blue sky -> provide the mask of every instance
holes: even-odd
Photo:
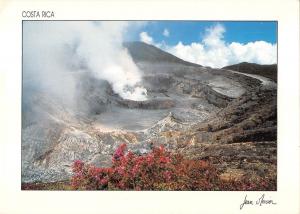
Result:
[[[243,62],[248,62],[262,64],[273,64],[277,63],[277,22],[270,21],[219,21],[150,21],[143,23],[130,33],[131,40],[138,40],[153,45],[187,61],[207,66],[219,68],[232,64]]]
[[[140,31],[144,31],[148,33],[155,41],[160,41],[164,40],[168,45],[174,45],[178,43],[178,41],[182,41],[183,44],[189,44],[193,42],[196,42],[202,39],[205,33],[205,29],[218,23],[222,24],[226,28],[226,32],[224,34],[224,40],[227,42],[234,42],[247,43],[253,41],[257,41],[262,40],[273,44],[277,42],[277,22],[270,22],[237,21],[220,22],[210,21],[152,21],[140,28]],[[167,37],[162,34],[164,29],[168,29],[170,35]],[[139,40],[139,35],[137,34],[133,36],[133,40]]]

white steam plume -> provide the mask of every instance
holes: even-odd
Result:
[[[23,35],[23,79],[25,84],[30,84],[47,89],[49,91],[72,99],[74,95],[76,84],[75,80],[70,73],[77,71],[89,71],[93,73],[95,77],[109,82],[115,92],[125,99],[138,100],[146,100],[146,89],[141,86],[141,76],[139,70],[127,52],[127,50],[122,47],[123,35],[130,24],[126,22],[100,22],[78,21],[71,21],[61,22],[52,21],[48,22],[24,22]]]

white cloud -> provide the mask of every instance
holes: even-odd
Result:
[[[241,61],[253,62],[261,64],[272,64],[277,62],[277,46],[276,44],[272,44],[264,41],[256,41],[254,42],[250,42],[244,45],[239,43],[232,42],[229,46],[230,51],[231,49],[233,59],[238,59]]]
[[[166,41],[162,41],[158,43],[156,43],[152,37],[146,32],[142,32],[138,35],[140,36],[140,41],[144,42],[144,43],[156,46],[156,47],[161,49],[166,50],[166,47],[168,47],[165,42]]]
[[[217,48],[221,47],[225,45],[223,40],[223,35],[225,32],[225,27],[220,24],[216,24],[216,25],[206,29],[206,34],[203,40],[203,43],[207,46],[213,48]]]
[[[147,32],[141,32],[139,36],[140,36],[140,40],[145,43],[149,44],[153,44],[153,38],[150,36],[149,36]]]
[[[194,42],[190,44],[184,44],[180,41],[174,46],[167,46],[164,42],[159,43],[155,43],[152,37],[149,36],[145,31],[140,34],[141,41],[151,44],[163,49],[168,52],[182,59],[205,66],[220,68],[229,65],[239,63],[244,61],[249,62],[261,64],[270,64],[277,63],[277,44],[272,44],[265,41],[257,41],[251,42],[244,44],[236,42],[228,43],[224,42],[224,34],[226,30],[224,26],[220,24],[217,24],[205,30],[205,34],[201,42]]]
[[[169,37],[170,33],[168,29],[165,28],[163,32],[163,34],[165,37]]]

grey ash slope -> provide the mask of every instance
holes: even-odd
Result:
[[[44,91],[23,91],[22,130],[22,182],[48,182],[62,180],[69,178],[71,174],[70,167],[73,161],[77,159],[99,166],[110,166],[110,157],[117,146],[122,143],[127,143],[130,150],[139,153],[148,152],[152,144],[163,145],[176,152],[180,152],[191,158],[211,158],[214,163],[226,173],[233,176],[247,173],[256,176],[272,176],[276,173],[277,97],[276,88],[265,88],[258,79],[223,69],[215,69],[207,68],[184,61],[150,45],[138,42],[124,44],[143,74],[143,85],[147,88],[149,100],[145,101],[135,101],[122,99],[113,92],[108,82],[98,80],[87,72],[79,74],[70,74],[79,79],[77,103],[76,107],[67,106],[61,101]]]

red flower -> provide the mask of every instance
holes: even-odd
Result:
[[[113,163],[112,167],[104,168],[99,168],[94,166],[86,165],[80,160],[75,161],[72,167],[74,174],[71,180],[71,184],[74,189],[118,189],[127,190],[131,189],[138,190],[222,190],[273,190],[277,183],[273,180],[266,182],[259,180],[251,180],[246,178],[240,181],[224,181],[219,179],[220,171],[207,161],[201,160],[194,160],[186,159],[182,156],[178,154],[173,154],[165,150],[162,146],[158,148],[154,147],[150,153],[140,156],[138,156],[131,152],[125,154],[126,144],[121,144],[117,149],[113,156]]]
[[[161,163],[169,163],[170,161],[171,160],[167,157],[160,157],[160,159],[159,159]]]
[[[117,161],[118,160],[122,157],[124,156],[124,152],[126,148],[126,144],[121,144],[116,150],[113,156],[113,161]]]
[[[101,185],[107,185],[108,181],[108,180],[109,179],[105,178],[101,180],[100,181]]]
[[[166,179],[166,180],[168,183],[171,179],[171,175],[173,174],[169,171],[165,171],[163,174],[165,179]]]
[[[84,167],[84,163],[80,160],[76,160],[73,165],[72,168],[74,173],[78,173],[78,172],[82,171],[83,167]]]

